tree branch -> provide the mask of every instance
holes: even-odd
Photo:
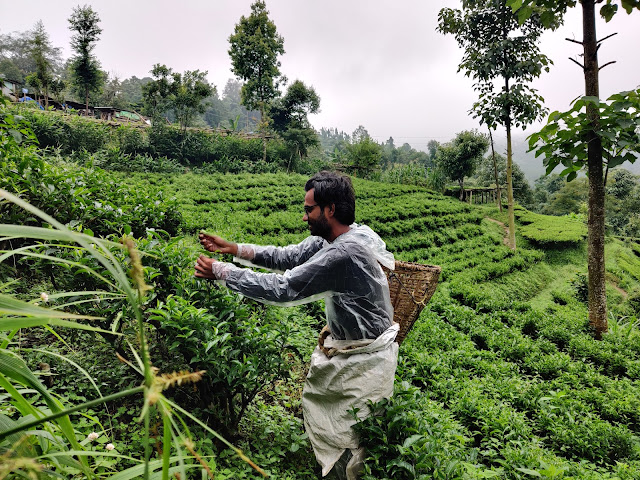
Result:
[[[579,62],[574,59],[570,57],[569,56],[569,60],[573,61],[575,63],[584,71],[585,68],[584,65],[580,64]]]
[[[565,38],[565,40],[571,42],[576,43],[580,45],[583,45],[583,42],[575,40],[576,39]]]
[[[598,45],[599,44],[604,41],[612,37],[613,36],[617,35],[617,32],[615,32],[599,40],[597,40]]]
[[[602,70],[605,67],[614,63],[616,63],[616,61],[611,61],[604,64],[605,65],[600,66],[598,70]]]

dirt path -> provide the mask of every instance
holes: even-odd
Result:
[[[507,246],[509,246],[509,231],[508,226],[507,226],[502,222],[492,218],[488,217],[484,217],[484,219],[485,219],[494,223],[495,223],[503,228],[504,233],[503,244]]]
[[[609,287],[610,286],[620,293],[625,300],[626,300],[628,296],[628,292],[627,292],[623,289],[617,285],[613,283],[609,283]]]

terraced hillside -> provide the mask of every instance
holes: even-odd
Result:
[[[640,478],[640,334],[637,327],[640,256],[637,245],[611,240],[608,245],[611,300],[611,332],[599,343],[589,333],[586,307],[579,295],[585,262],[584,227],[573,226],[573,234],[555,239],[553,232],[563,230],[562,223],[569,220],[518,213],[530,234],[518,238],[519,249],[514,253],[503,244],[503,228],[485,217],[501,217],[492,207],[474,207],[413,186],[388,185],[356,180],[357,222],[366,223],[379,232],[397,258],[443,266],[441,285],[401,349],[397,394],[382,415],[360,426],[369,454],[366,478]],[[204,227],[236,241],[278,244],[297,242],[307,235],[306,224],[301,221],[304,177],[279,175],[201,176],[154,176],[151,181],[178,199],[184,218],[183,229],[189,235]]]

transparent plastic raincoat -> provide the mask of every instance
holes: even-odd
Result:
[[[345,469],[347,480],[357,480],[364,456],[364,449],[359,446],[359,439],[352,427],[355,420],[350,412],[352,408],[358,409],[358,417],[363,418],[368,415],[367,400],[375,402],[392,395],[399,346],[394,341],[399,328],[394,322],[387,279],[380,265],[393,269],[395,265],[393,255],[387,251],[384,242],[368,226],[353,224],[350,230],[329,243],[317,236],[309,237],[297,245],[278,247],[240,244],[235,262],[285,273],[258,273],[229,264],[213,263],[217,277],[225,280],[228,287],[258,301],[286,306],[294,305],[320,299],[325,299],[327,323],[332,334],[325,339],[325,346],[332,348],[335,354],[329,358],[317,346],[312,355],[302,399],[305,427],[324,476],[328,474],[347,449],[353,454]]]
[[[387,251],[384,243],[377,234],[367,226],[354,224],[349,231],[330,242],[316,236],[309,237],[297,245],[278,247],[240,244],[239,249],[243,258],[233,258],[237,263],[264,268],[280,273],[256,273],[249,269],[233,268],[225,276],[226,285],[233,290],[258,301],[286,306],[295,305],[325,298],[327,323],[334,339],[345,340],[375,339],[392,325],[393,311],[390,301],[388,283],[380,264],[393,270],[394,266],[393,255]]]

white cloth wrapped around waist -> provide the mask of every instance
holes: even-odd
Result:
[[[399,329],[399,324],[394,324],[373,340],[333,340],[330,336],[325,339],[325,347],[337,348],[340,353],[329,358],[317,347],[312,355],[310,367],[305,384],[302,401],[305,425],[317,459],[322,468],[322,476],[327,475],[346,448],[354,450],[358,448],[359,439],[352,427],[356,422],[350,412],[353,407],[358,409],[357,416],[364,419],[369,413],[367,401],[375,402],[392,395],[395,373],[397,365],[398,344],[394,341]]]

